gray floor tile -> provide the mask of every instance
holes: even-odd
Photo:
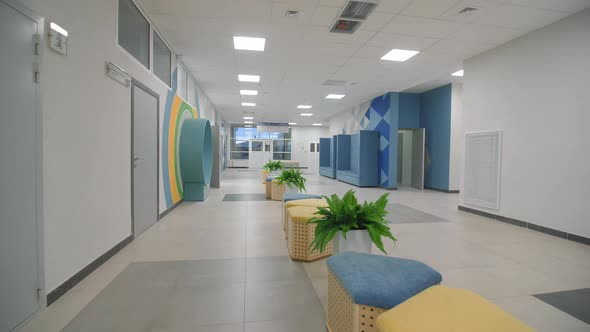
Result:
[[[302,319],[300,320],[279,320],[267,321],[247,322],[245,325],[245,331],[248,332],[315,332],[326,332],[326,327],[324,319]]]
[[[590,288],[584,288],[586,289],[581,289],[566,291],[533,295],[538,299],[553,306],[566,313],[590,325]]]
[[[250,283],[246,284],[246,294],[245,299],[246,307],[245,316],[246,322],[259,321],[267,321],[282,320],[286,321],[297,320],[311,320],[324,321],[324,310],[319,299],[316,294],[312,284],[308,279],[304,281],[268,281],[256,283]]]
[[[275,257],[263,257],[247,258],[246,263],[246,283],[269,281],[305,281],[309,280],[302,264],[291,260],[289,256],[277,256]]]
[[[245,279],[245,259],[238,259],[205,260],[201,260],[196,264],[184,264],[180,269],[177,285],[178,288],[195,287],[211,284],[243,283]]]
[[[249,201],[264,201],[268,200],[265,194],[247,193],[240,193],[236,194],[225,194],[223,200],[223,201],[228,202]]]
[[[446,222],[447,220],[421,211],[401,204],[393,203],[395,204],[388,204],[386,209],[389,213],[386,217],[386,219],[389,223],[394,224],[419,223]]]

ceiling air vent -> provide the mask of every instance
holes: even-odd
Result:
[[[458,12],[458,15],[473,15],[477,10],[478,12],[478,8],[472,7],[466,7],[464,8]]]
[[[368,0],[362,1],[354,0],[350,0],[344,8],[334,23],[330,31],[336,33],[346,33],[350,34],[354,33],[373,11],[378,4],[378,0]]]
[[[327,80],[321,85],[328,86],[345,86],[347,82],[348,81],[342,80]]]

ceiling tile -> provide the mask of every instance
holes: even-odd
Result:
[[[381,31],[382,28],[392,20],[394,14],[388,13],[377,12],[373,12],[367,19],[368,20],[364,21],[360,27],[360,29],[368,31]]]
[[[450,8],[457,4],[461,0],[414,0],[411,4],[404,9],[402,13],[403,15],[423,17],[434,18],[441,16],[444,13]]]
[[[414,36],[432,38],[444,38],[461,28],[459,24],[446,21],[405,16],[396,16],[383,30],[383,32],[409,35]]]
[[[395,48],[412,50],[416,50],[420,51],[430,46],[435,43],[438,39],[431,38],[417,37],[403,35],[383,33],[377,33],[368,43],[368,45],[385,47],[391,49]]]
[[[573,13],[586,9],[590,7],[590,1],[586,0],[509,0],[506,2],[513,4],[524,6],[527,6],[535,8],[555,10]]]
[[[529,31],[549,24],[569,15],[568,13],[543,9],[538,9],[530,7],[526,7],[510,5],[502,5],[482,14],[478,19],[478,23],[510,28],[516,29],[520,29]]]
[[[339,14],[340,14],[341,8],[335,7],[321,6],[316,9],[312,16],[311,20],[311,24],[315,26],[320,26],[328,28],[332,25]]]
[[[379,5],[376,7],[375,11],[378,12],[391,13],[395,14],[399,13],[413,1],[414,0],[387,0],[385,1],[380,1]]]

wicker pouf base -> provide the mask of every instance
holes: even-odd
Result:
[[[291,259],[306,262],[312,262],[332,255],[332,245],[331,242],[321,254],[318,250],[312,251],[309,247],[315,235],[315,224],[307,224],[307,220],[313,217],[313,213],[318,210],[316,207],[304,206],[296,206],[288,209],[287,236],[288,249]]]
[[[270,173],[269,171],[263,170],[261,172],[262,180],[262,184],[266,184],[267,181],[266,180]]]
[[[283,195],[285,192],[285,184],[278,184],[278,181],[274,180],[272,181],[271,198],[272,200],[281,201],[283,200]]]
[[[378,332],[375,322],[377,317],[388,309],[355,304],[352,299],[332,272],[328,270],[328,289],[327,310],[326,323],[327,329],[331,332]]]

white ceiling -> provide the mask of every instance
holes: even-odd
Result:
[[[422,91],[459,79],[450,79],[449,74],[461,68],[463,60],[529,32],[589,7],[590,0],[382,0],[366,22],[352,35],[330,33],[329,28],[348,0],[140,0],[141,4],[160,31],[178,54],[225,119],[234,122],[241,121],[243,111],[254,112],[256,121],[311,123],[323,121],[338,112],[389,91]],[[262,52],[233,50],[233,35],[266,37],[266,50]],[[422,52],[405,63],[381,61],[380,57],[393,48],[418,50]],[[261,83],[239,83],[237,73],[261,75]],[[299,103],[312,105],[313,118],[301,118],[296,107]],[[344,87],[333,87],[321,85],[327,79],[345,80],[351,83]],[[470,16],[456,16],[457,12],[467,6],[480,8],[478,12]],[[258,97],[240,96],[240,88],[260,90]],[[283,16],[287,9],[304,11],[300,17],[290,18]],[[342,100],[325,100],[325,96],[330,93],[347,94]],[[254,108],[241,106],[242,101],[258,103]]]

